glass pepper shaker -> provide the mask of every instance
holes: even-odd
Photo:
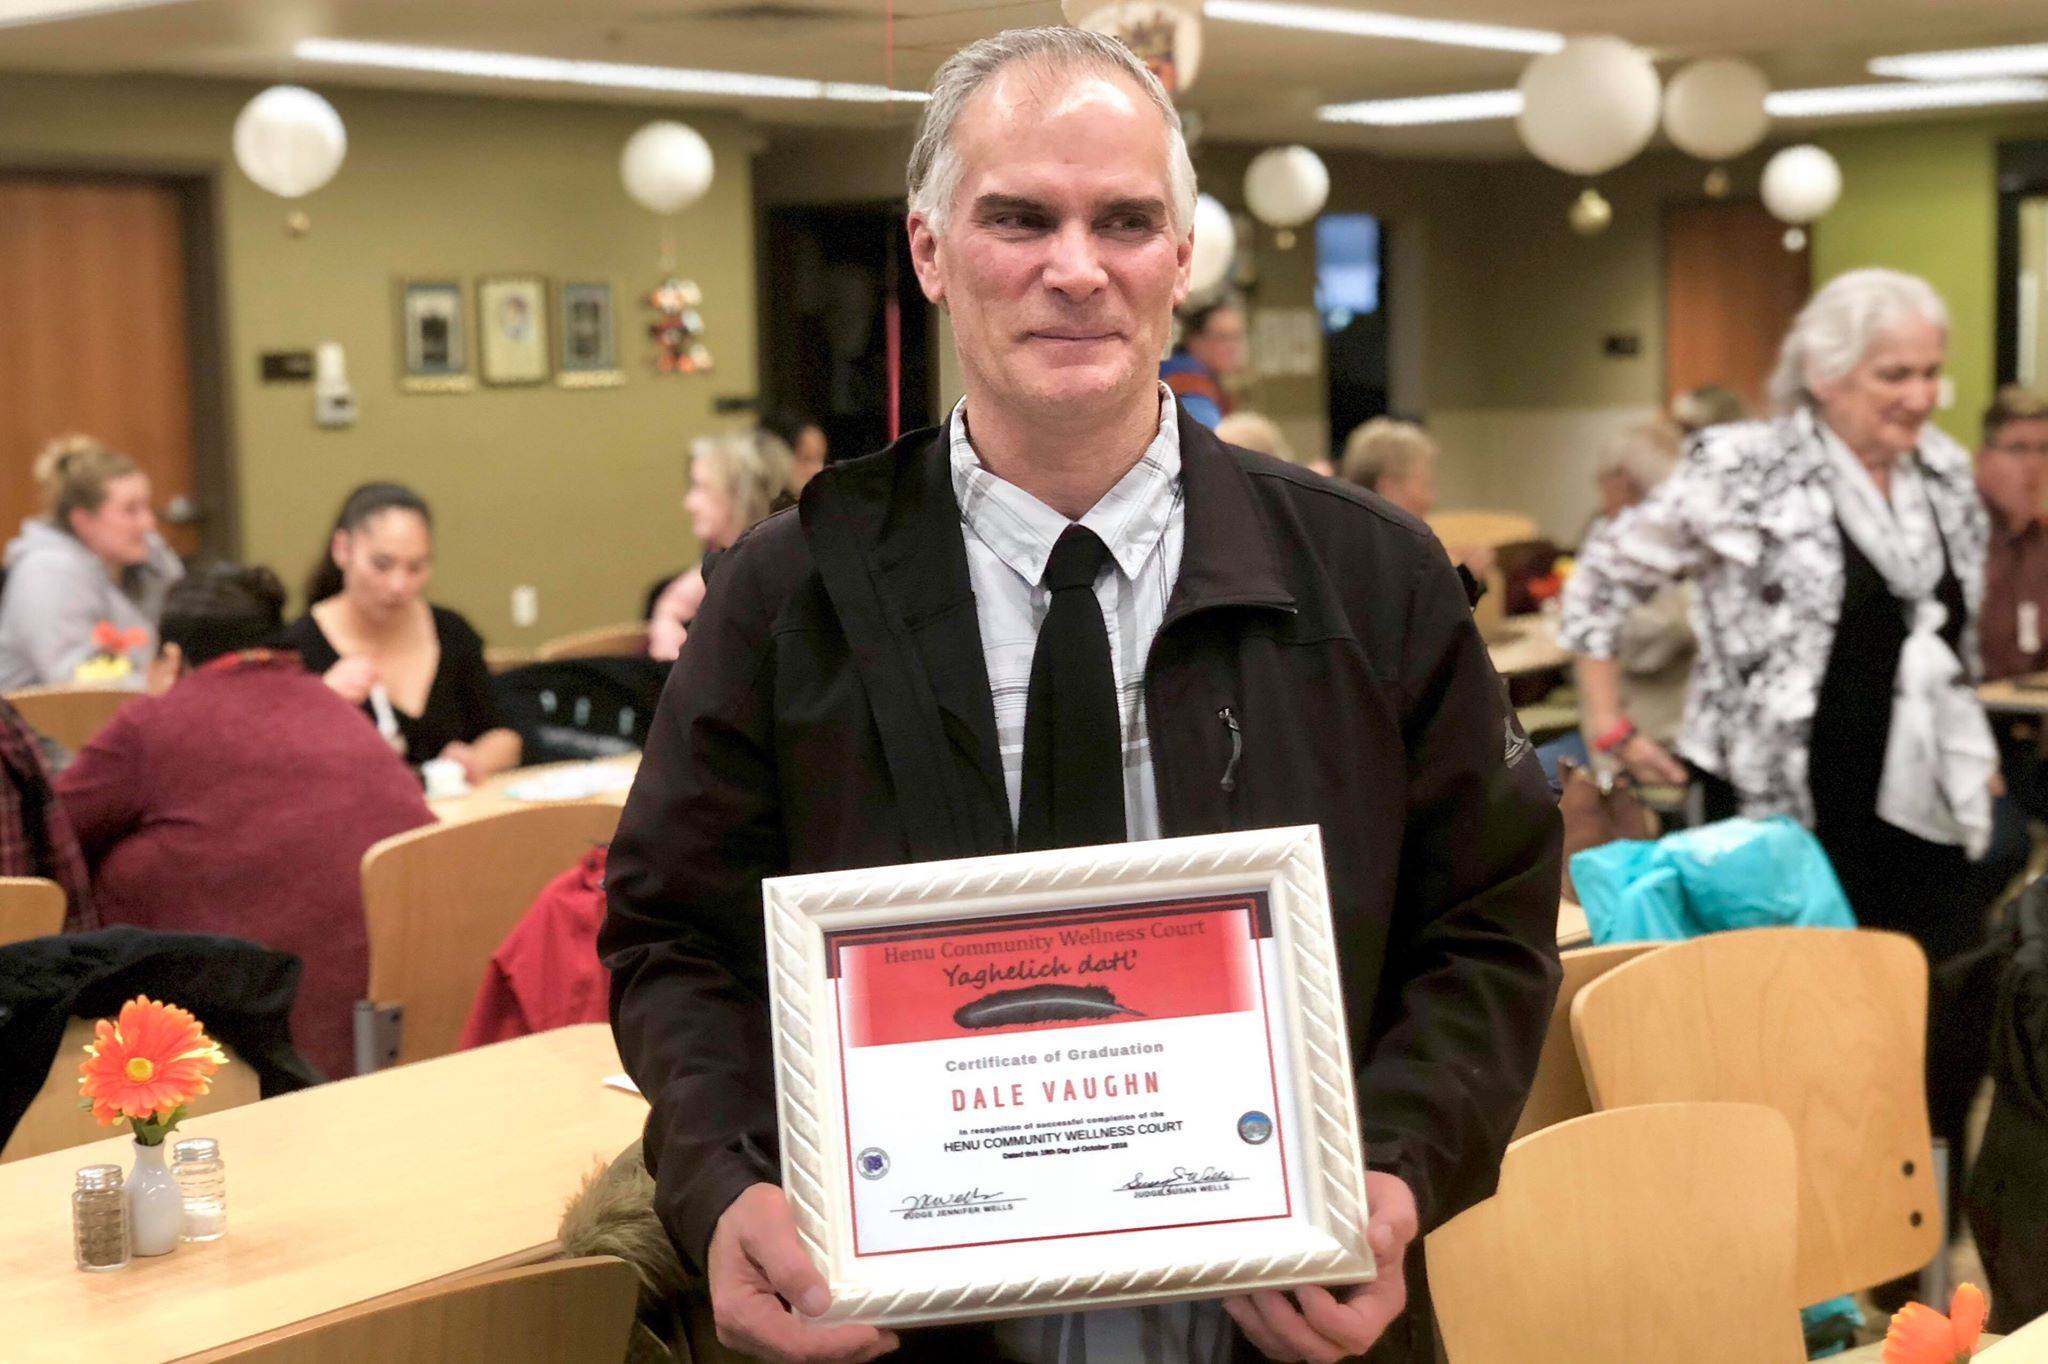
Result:
[[[224,1163],[220,1155],[218,1140],[196,1136],[174,1142],[172,1171],[183,1199],[183,1217],[180,1239],[192,1242],[212,1241],[224,1235],[226,1216]]]
[[[121,1168],[113,1164],[96,1164],[78,1169],[72,1198],[76,1267],[89,1273],[123,1269],[130,1261],[128,1206]]]

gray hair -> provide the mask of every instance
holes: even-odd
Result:
[[[1192,227],[1196,190],[1195,174],[1183,135],[1180,115],[1159,80],[1117,39],[1078,27],[1049,26],[1008,30],[974,42],[946,61],[935,75],[907,167],[909,210],[925,219],[936,232],[944,233],[963,171],[952,137],[957,120],[970,99],[994,76],[1011,65],[1029,62],[1048,72],[1083,68],[1126,77],[1142,89],[1161,116],[1168,142],[1169,210],[1176,236],[1184,236]]]
[[[1631,426],[1611,437],[1604,448],[1599,473],[1616,473],[1630,480],[1641,493],[1646,494],[1656,488],[1676,468],[1680,455],[1680,436],[1678,430],[1665,420],[1655,419]]]
[[[1871,268],[1846,272],[1832,279],[1804,305],[1786,334],[1768,387],[1773,406],[1788,412],[1811,401],[1811,385],[1842,379],[1858,365],[1883,333],[1909,320],[1922,320],[1948,330],[1949,314],[1941,295],[1923,278],[1887,269]]]
[[[1384,481],[1404,479],[1419,465],[1434,462],[1438,456],[1438,447],[1434,439],[1417,424],[1386,417],[1375,417],[1353,430],[1347,439],[1339,471],[1344,480],[1376,492]]]

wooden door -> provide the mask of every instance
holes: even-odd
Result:
[[[1666,397],[1709,383],[1736,390],[1761,412],[1767,383],[1783,335],[1810,291],[1810,264],[1807,250],[1787,251],[1783,243],[1785,227],[1754,200],[1670,205],[1665,214]]]
[[[36,455],[49,439],[73,432],[86,433],[133,457],[149,475],[160,520],[176,499],[195,503],[191,335],[185,225],[178,186],[158,181],[33,174],[0,174],[0,532],[10,537],[22,519],[43,510],[32,470]],[[194,526],[163,524],[165,537],[182,554],[197,550]]]

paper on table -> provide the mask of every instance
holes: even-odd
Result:
[[[622,1072],[604,1078],[603,1085],[626,1092],[636,1094],[642,1093],[628,1074]]]
[[[561,801],[584,799],[631,787],[634,775],[632,771],[614,764],[602,763],[586,763],[553,771],[514,782],[505,788],[504,794],[508,799],[525,802]]]

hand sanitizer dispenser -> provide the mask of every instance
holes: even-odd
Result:
[[[338,342],[324,342],[316,346],[314,384],[315,422],[319,427],[333,429],[350,427],[355,423],[357,414],[355,398],[346,378],[344,350]]]

